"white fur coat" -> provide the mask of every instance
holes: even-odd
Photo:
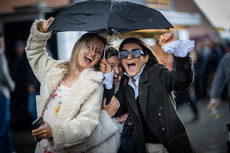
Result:
[[[59,111],[57,116],[57,120],[54,124],[50,124],[52,131],[53,138],[50,142],[50,147],[54,150],[62,150],[78,152],[79,151],[85,151],[90,148],[95,147],[95,144],[85,143],[89,137],[94,138],[90,136],[95,129],[99,122],[99,117],[101,113],[101,107],[103,91],[102,81],[103,79],[103,73],[94,71],[92,68],[87,68],[80,73],[79,78],[72,86],[70,90],[68,95],[62,105]],[[63,61],[57,61],[49,57],[45,51],[45,47],[47,39],[51,36],[51,32],[46,33],[42,33],[37,30],[37,24],[42,20],[36,20],[33,24],[31,28],[31,32],[27,42],[26,53],[29,61],[34,73],[40,82],[41,84],[40,92],[40,96],[36,96],[38,116],[43,116],[44,112],[51,97],[51,96],[64,76],[64,70],[56,66]],[[111,126],[106,126],[107,128],[112,130],[112,133],[108,131],[107,135],[102,134],[105,139],[110,138],[112,134],[116,131],[112,124],[108,124]],[[98,134],[98,132],[93,132]]]

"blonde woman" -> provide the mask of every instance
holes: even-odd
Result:
[[[32,134],[43,140],[37,143],[35,152],[78,152],[85,151],[88,147],[85,145],[78,145],[85,143],[98,125],[101,112],[103,89],[102,81],[103,79],[103,73],[95,70],[95,66],[101,58],[104,48],[107,43],[105,39],[96,33],[86,33],[75,43],[70,60],[66,62],[54,60],[47,55],[45,48],[46,42],[51,36],[52,32],[47,29],[53,21],[54,17],[47,20],[36,20],[31,27],[31,32],[28,40],[26,49],[27,57],[35,75],[41,83],[40,95],[36,97],[38,116],[43,117],[45,125],[36,129],[32,130]]]

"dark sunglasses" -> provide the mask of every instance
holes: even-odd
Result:
[[[142,55],[144,55],[144,52],[140,49],[133,49],[130,51],[126,50],[122,50],[118,52],[118,55],[119,59],[124,59],[128,58],[129,53],[130,54],[132,58],[138,58]]]

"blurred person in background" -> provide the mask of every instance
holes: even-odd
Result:
[[[213,77],[217,69],[219,63],[222,57],[224,52],[221,47],[220,45],[221,44],[217,42],[213,42],[211,46],[212,46],[211,48],[211,52],[208,58],[208,64],[207,68],[208,72],[209,75],[211,80],[209,81],[212,82]]]
[[[15,85],[9,73],[8,68],[8,63],[6,58],[4,54],[5,48],[5,44],[3,35],[0,32],[0,153],[10,153],[14,152],[14,150],[12,140],[10,124],[10,91],[14,91]]]
[[[215,42],[213,41],[210,46],[211,46],[211,52],[208,57],[207,72],[207,93],[210,93],[211,85],[212,85],[215,74],[220,61],[222,57],[224,52],[221,47],[220,44],[221,43]],[[207,94],[207,97],[209,97],[209,94]]]
[[[210,43],[209,41],[199,41],[201,42],[196,42],[195,46],[196,56],[196,64],[194,64],[194,68],[196,73],[195,78],[195,88],[198,101],[199,100],[204,100],[202,99],[206,98],[207,94],[206,92],[207,88],[208,68],[208,57],[209,57],[211,52]]]
[[[31,68],[30,68],[28,72],[28,80],[29,78],[28,83],[29,81],[28,88],[28,99],[27,110],[32,119],[35,120],[37,118],[36,103],[36,95],[39,95],[40,91],[39,93],[40,88],[40,84],[36,77],[35,76]]]
[[[218,103],[218,99],[221,94],[221,93],[226,85],[227,85],[227,95],[229,103],[230,101],[230,53],[226,53],[222,58],[217,69],[214,79],[212,87],[210,93],[210,100],[208,106],[207,104],[207,109],[210,110],[214,107],[217,107]],[[229,111],[230,109],[230,103],[229,105]]]
[[[189,89],[184,90],[186,91],[180,92],[178,91],[174,92],[175,96],[176,106],[178,108],[182,106],[184,104],[188,104],[192,111],[193,115],[192,120],[191,118],[190,123],[192,123],[196,122],[199,118],[199,108],[198,110],[196,95],[195,96],[194,82],[189,88]]]
[[[25,43],[23,40],[19,40],[15,42],[14,50],[15,56],[12,62],[11,63],[11,69],[10,69],[12,77],[15,83],[15,90],[12,94],[12,107],[11,105],[12,111],[12,127],[18,130],[28,128],[32,120],[27,110],[28,96],[28,88],[29,80],[28,76],[30,69],[28,61],[26,57],[25,50]]]
[[[227,44],[224,50],[224,54],[229,53],[230,53],[230,42],[227,42]]]

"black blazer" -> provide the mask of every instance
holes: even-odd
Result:
[[[176,111],[173,90],[182,91],[188,88],[191,84],[193,80],[193,76],[192,63],[191,58],[188,56],[184,58],[174,57],[176,69],[171,71],[163,64],[157,64],[151,67],[147,63],[140,77],[138,91],[139,89],[139,100],[141,111],[143,112],[143,116],[150,129],[158,138],[168,151],[170,153],[195,153],[188,136],[185,128]],[[116,115],[120,115],[124,113],[127,108],[133,120],[134,127],[134,131],[135,151],[142,153],[146,153],[144,138],[143,128],[141,122],[140,114],[139,114],[136,102],[133,88],[127,84],[122,86],[116,95],[121,104],[121,105]]]

